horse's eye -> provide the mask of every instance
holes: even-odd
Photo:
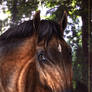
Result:
[[[40,53],[38,56],[38,60],[41,62],[42,62],[46,61],[46,58],[44,53]]]

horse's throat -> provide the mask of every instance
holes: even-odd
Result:
[[[25,91],[27,87],[28,88],[26,85],[28,85],[29,83],[33,83],[33,81],[32,80],[34,80],[34,77],[29,75],[33,75],[32,73],[34,73],[35,69],[34,69],[34,62],[32,63],[32,60],[30,60],[24,66],[21,70],[20,74],[19,74],[18,81],[17,81],[17,88],[18,88],[18,92],[27,92],[27,91]],[[31,70],[29,70],[31,66]],[[31,79],[31,81],[29,79]],[[28,84],[27,83],[28,82]],[[31,81],[32,81],[32,82]],[[31,85],[30,86],[31,86]]]
[[[26,59],[29,60],[20,64],[18,62],[17,64],[13,62],[12,64],[11,63],[12,62],[7,62],[3,64],[0,70],[0,74],[2,82],[1,82],[3,87],[4,87],[5,92],[25,92],[26,85],[25,87],[26,84],[27,74],[29,70],[30,65],[32,64],[32,67],[35,67],[33,65],[34,61],[33,63],[33,59],[32,57],[30,61],[30,59]],[[12,65],[10,65],[9,67],[9,63],[10,64]]]

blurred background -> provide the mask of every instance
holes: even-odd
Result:
[[[73,75],[73,87],[78,89],[78,87],[82,87],[83,90],[81,92],[86,92],[85,90],[86,89],[83,88],[88,87],[90,92],[92,92],[92,89],[90,89],[92,86],[92,63],[89,61],[92,61],[92,51],[91,46],[92,48],[92,26],[89,25],[92,25],[92,6],[92,2],[87,0],[0,0],[0,35],[5,32],[8,28],[16,26],[25,21],[32,19],[33,15],[36,12],[34,11],[40,10],[41,12],[41,19],[50,19],[58,22],[58,21],[62,16],[64,11],[66,11],[68,15],[68,22],[67,27],[65,30],[64,37],[68,44],[71,46],[72,50],[72,62],[74,74]],[[79,86],[76,85],[78,84]]]

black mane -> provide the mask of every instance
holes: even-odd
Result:
[[[32,36],[34,28],[33,27],[33,21],[31,20],[29,21],[25,21],[25,22],[20,24],[20,25],[10,28],[4,33],[0,36],[0,40],[8,40],[6,39],[10,40],[9,39],[22,38],[30,36]]]
[[[31,21],[26,21],[23,23],[22,23],[19,25],[13,28],[11,28],[4,33],[0,36],[0,40],[4,40],[18,38],[24,38],[30,36],[32,36],[35,31],[35,29],[33,25],[33,20],[29,20]],[[62,34],[63,35],[61,31],[60,32],[60,27],[56,22],[49,20],[41,20],[38,28],[36,31],[38,35],[38,42],[42,40],[42,39],[49,40],[50,40],[52,36],[57,36],[58,38],[62,38]]]

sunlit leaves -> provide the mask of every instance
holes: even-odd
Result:
[[[71,2],[72,7],[75,7],[76,5],[76,0],[72,0],[72,4]]]
[[[73,81],[73,89],[76,89],[76,81],[73,80],[72,83]]]
[[[11,12],[8,10],[4,12],[7,13],[5,14],[11,15]]]
[[[48,17],[45,18],[47,19],[51,19],[51,20],[56,18],[56,15],[54,13],[52,16]]]

